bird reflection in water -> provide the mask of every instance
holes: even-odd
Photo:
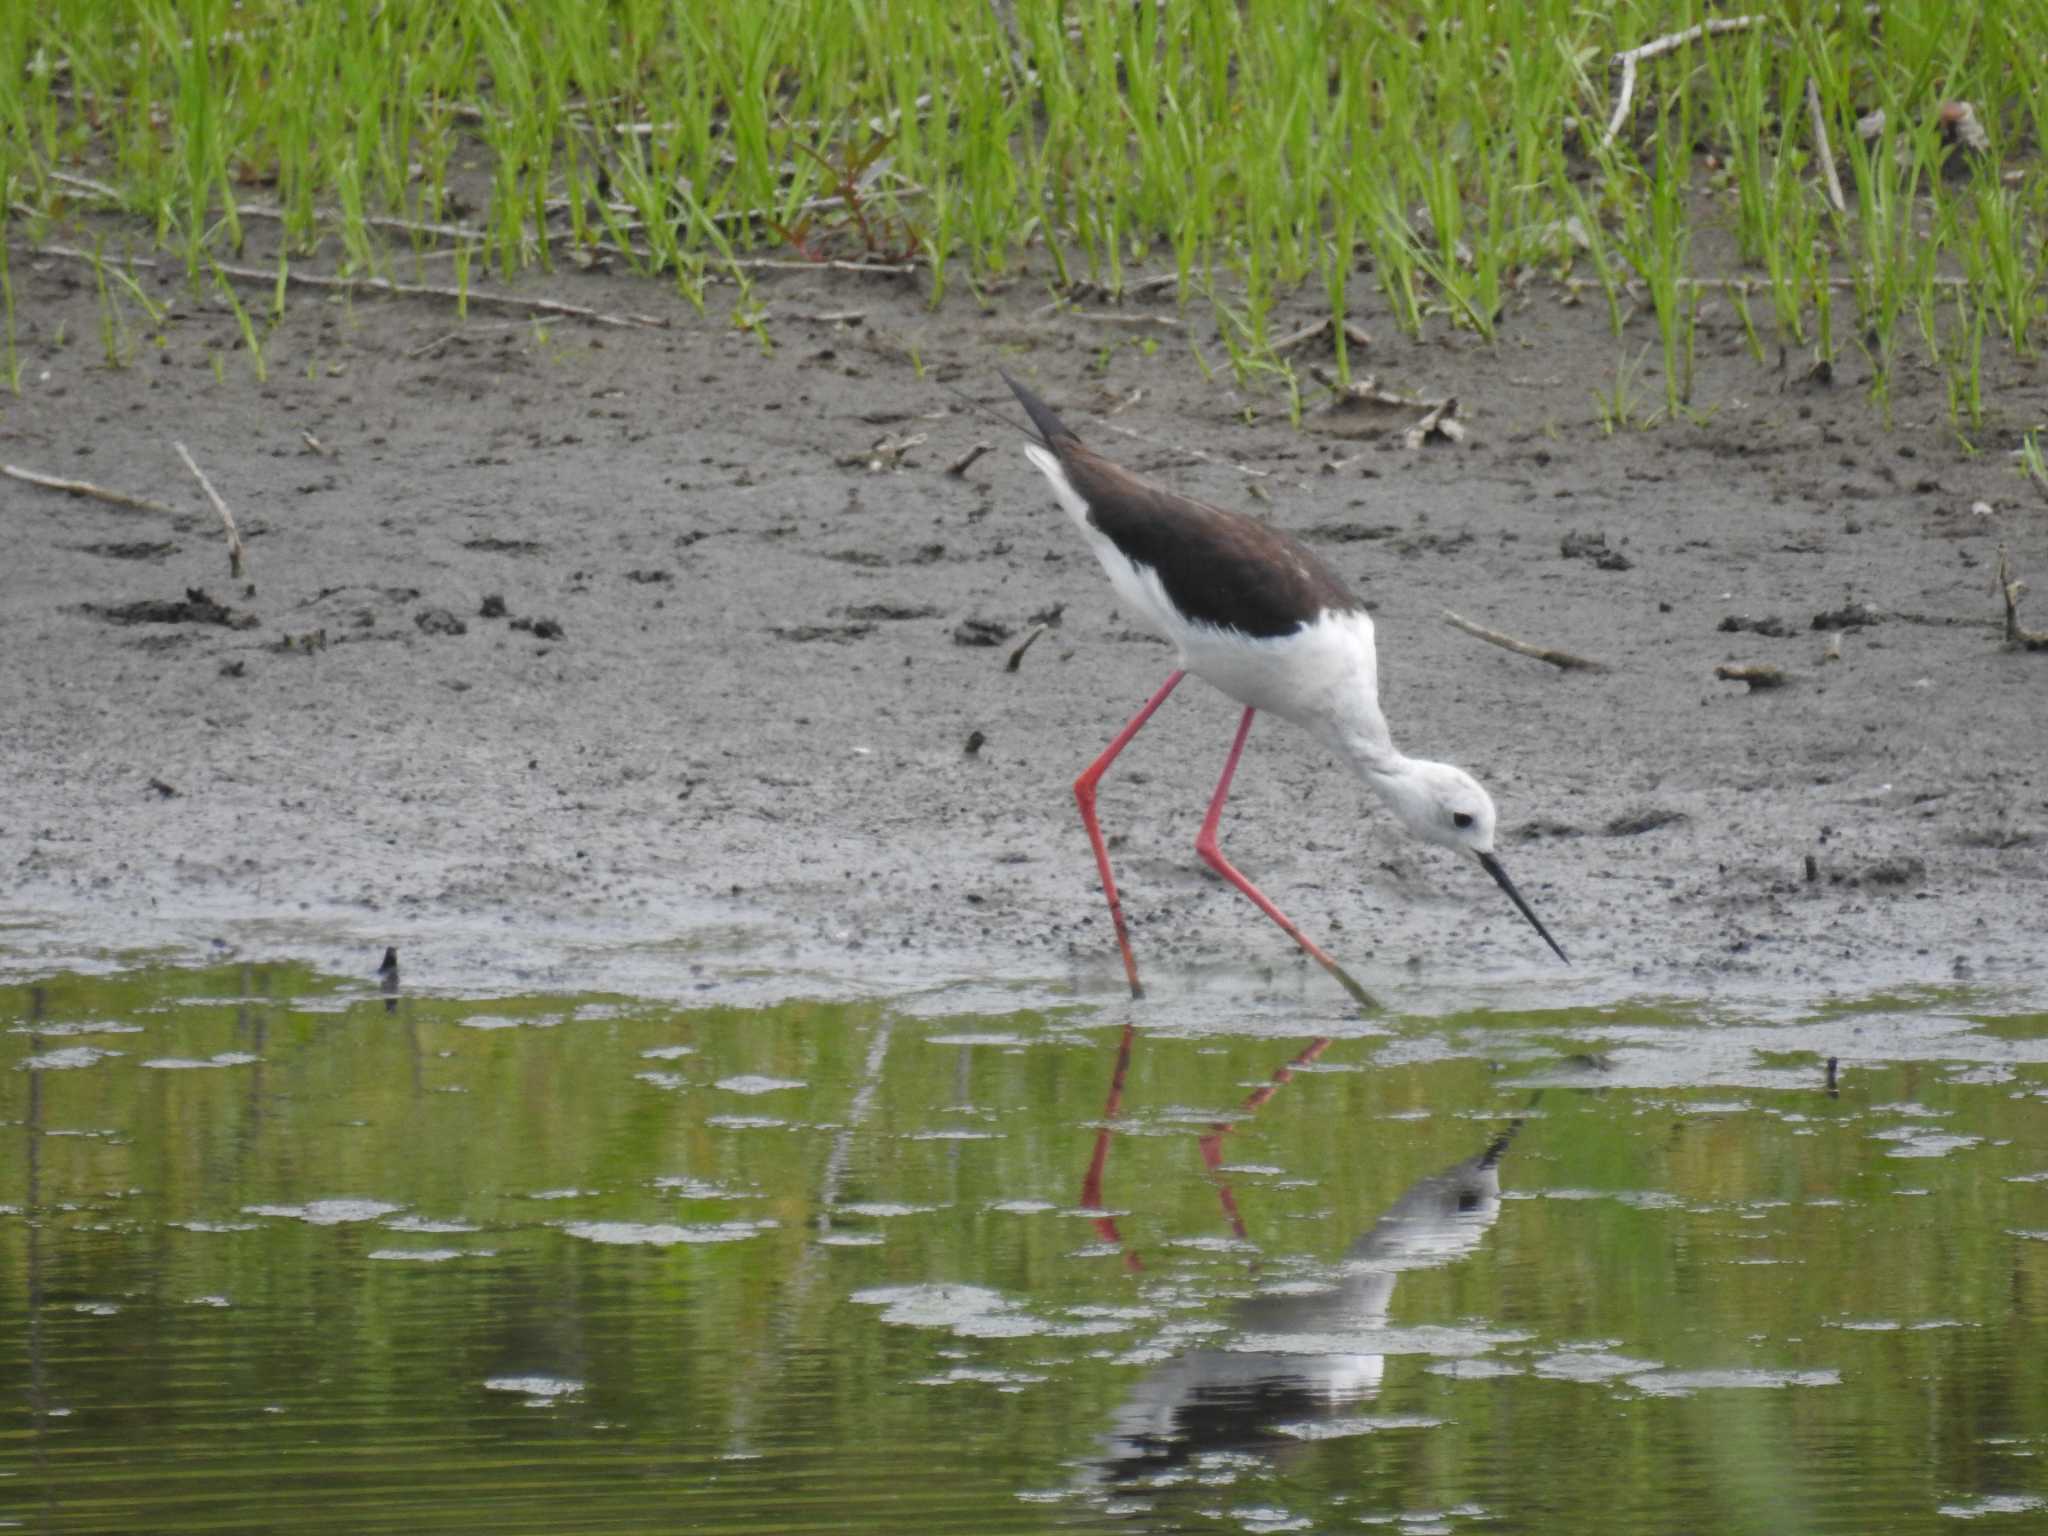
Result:
[[[1275,1454],[1304,1443],[1298,1426],[1337,1417],[1377,1392],[1385,1372],[1384,1354],[1342,1349],[1344,1342],[1386,1327],[1396,1283],[1403,1272],[1457,1263],[1478,1248],[1500,1213],[1500,1164],[1523,1122],[1518,1116],[1473,1155],[1412,1184],[1345,1252],[1328,1284],[1263,1292],[1235,1305],[1217,1345],[1191,1349],[1155,1366],[1136,1382],[1115,1412],[1092,1477],[1127,1486],[1170,1473],[1205,1455],[1222,1452]],[[1081,1204],[1095,1211],[1098,1236],[1119,1246],[1128,1271],[1145,1268],[1103,1203],[1104,1176],[1134,1041],[1128,1024],[1119,1046],[1109,1099],[1085,1176]],[[1304,1066],[1319,1057],[1331,1042],[1319,1037],[1282,1065],[1241,1106],[1244,1115],[1256,1113]],[[1199,1141],[1206,1168],[1220,1172],[1222,1143],[1235,1122],[1218,1122]],[[1228,1181],[1218,1183],[1219,1199],[1233,1235],[1243,1240],[1247,1229]]]

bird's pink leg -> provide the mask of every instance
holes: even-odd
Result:
[[[1310,940],[1255,885],[1229,862],[1220,849],[1218,831],[1222,811],[1256,711],[1248,707],[1245,711],[1196,843],[1197,854],[1213,869],[1240,890],[1310,956],[1326,968],[1363,1008],[1376,1012],[1380,1005],[1330,956]]]
[[[1074,791],[1098,865],[1101,880],[1133,997],[1143,996],[1106,845],[1096,814],[1097,786],[1115,759],[1186,675],[1184,670],[1176,670],[1074,783]]]

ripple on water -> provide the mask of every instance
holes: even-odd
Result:
[[[44,1038],[59,1038],[111,1034],[138,1034],[144,1032],[144,1025],[109,1021],[72,1021],[60,1023],[23,1024],[11,1026],[7,1032],[17,1034],[26,1034]]]
[[[124,1052],[88,1046],[72,1046],[28,1057],[16,1064],[16,1069],[25,1071],[68,1070],[90,1067],[105,1059],[123,1056]]]
[[[324,1226],[374,1220],[384,1216],[398,1213],[404,1208],[395,1204],[369,1199],[333,1198],[312,1201],[302,1205],[250,1205],[242,1207],[245,1214],[301,1220],[310,1224]]]
[[[1049,1325],[1029,1315],[1021,1303],[987,1287],[962,1284],[928,1283],[867,1288],[850,1296],[853,1303],[881,1307],[881,1322],[902,1326],[946,1329],[964,1337],[1014,1337],[1049,1332]]]
[[[521,1395],[529,1406],[548,1406],[559,1400],[581,1393],[587,1384],[579,1380],[538,1375],[522,1376],[499,1376],[486,1379],[483,1384],[486,1390]]]
[[[685,1244],[704,1244],[740,1241],[777,1228],[780,1224],[772,1219],[689,1226],[668,1223],[582,1222],[564,1224],[562,1229],[570,1235],[592,1242],[611,1245],[664,1247]]]
[[[1275,1432],[1300,1440],[1321,1440],[1346,1438],[1390,1430],[1437,1428],[1449,1421],[1441,1418],[1419,1415],[1357,1415],[1321,1420],[1310,1420],[1272,1425]]]
[[[1802,1370],[1741,1369],[1679,1371],[1659,1370],[1627,1377],[1629,1385],[1651,1396],[1682,1397],[1709,1390],[1756,1389],[1832,1386],[1842,1384],[1839,1371],[1832,1369]]]
[[[1434,1362],[1425,1368],[1427,1373],[1459,1380],[1483,1380],[1527,1374],[1525,1368],[1513,1363],[1486,1358],[1460,1358]]]
[[[999,1032],[958,1032],[925,1037],[927,1044],[938,1046],[977,1047],[1020,1047],[1027,1044],[1025,1038],[1015,1033]]]
[[[801,1089],[807,1086],[804,1081],[756,1074],[746,1074],[718,1080],[714,1085],[717,1089],[744,1095],[758,1095],[782,1091]]]
[[[230,1067],[257,1064],[262,1058],[249,1053],[228,1051],[203,1059],[181,1058],[154,1058],[145,1060],[140,1064],[145,1068],[165,1070],[186,1070]]]
[[[1425,1355],[1455,1357],[1483,1354],[1501,1345],[1526,1342],[1531,1336],[1527,1332],[1429,1325],[1364,1328],[1339,1332],[1242,1334],[1225,1346],[1235,1352],[1305,1355]],[[1634,1362],[1632,1369],[1655,1366],[1655,1362]]]
[[[409,1262],[427,1264],[439,1263],[471,1255],[469,1250],[448,1248],[424,1249],[379,1249],[370,1252],[366,1258],[375,1261]],[[476,1256],[487,1256],[480,1250]]]
[[[740,1200],[761,1198],[756,1193],[731,1190],[705,1180],[685,1175],[658,1176],[652,1181],[654,1188],[684,1199],[721,1200]]]
[[[639,1054],[642,1060],[676,1060],[696,1053],[696,1047],[685,1044],[673,1044],[643,1049]]]
[[[1943,1156],[1950,1152],[1980,1145],[1983,1138],[1974,1135],[1937,1133],[1910,1126],[1902,1126],[1871,1132],[1870,1139],[1896,1142],[1886,1155],[1893,1158],[1933,1158]]]
[[[405,1214],[382,1224],[390,1231],[426,1234],[460,1234],[473,1233],[480,1230],[479,1225],[459,1220],[439,1220]]]
[[[2048,1507],[2048,1501],[2039,1496],[2028,1494],[2000,1494],[1985,1496],[1966,1503],[1951,1502],[1939,1506],[1937,1512],[1942,1516],[1960,1519],[1973,1519],[1988,1515],[2028,1513]]]
[[[1662,1370],[1660,1362],[1633,1358],[1603,1350],[1574,1350],[1561,1351],[1536,1360],[1533,1374],[1544,1379],[1589,1382],[1601,1382]]]

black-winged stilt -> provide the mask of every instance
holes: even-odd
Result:
[[[1096,808],[1097,786],[1112,762],[1189,672],[1201,677],[1246,707],[1195,845],[1201,858],[1244,894],[1363,1004],[1376,1006],[1362,987],[1227,860],[1217,842],[1221,813],[1256,711],[1265,710],[1304,728],[1359,773],[1406,827],[1424,841],[1473,855],[1562,961],[1568,958],[1512,882],[1494,852],[1496,807],[1478,782],[1455,765],[1407,757],[1394,747],[1378,703],[1374,626],[1363,605],[1324,561],[1294,538],[1244,514],[1192,501],[1144,482],[1086,447],[1037,395],[1004,372],[1040,437],[1024,451],[1046,478],[1129,608],[1179,651],[1176,670],[1075,782],[1075,793],[1092,846],[1133,996],[1143,993]]]

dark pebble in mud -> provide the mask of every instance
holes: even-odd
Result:
[[[428,608],[415,615],[415,623],[422,632],[431,635],[457,636],[466,634],[467,628],[465,622],[445,608]]]
[[[74,546],[82,552],[110,559],[137,560],[158,560],[177,552],[179,547],[175,543],[140,541],[99,543]]]
[[[926,604],[913,605],[885,602],[850,605],[840,610],[845,617],[857,621],[903,621],[937,617],[941,611],[936,605]]]
[[[1010,638],[1014,631],[1010,627],[991,620],[971,618],[964,621],[953,630],[953,638],[956,645],[982,647],[999,645]]]
[[[1683,812],[1657,807],[1644,807],[1611,819],[1601,829],[1607,836],[1636,836],[1671,825],[1685,822],[1688,818]]]
[[[462,547],[470,551],[527,556],[543,553],[544,547],[539,541],[502,539],[486,536],[465,541]]]
[[[200,588],[188,588],[183,601],[151,599],[116,605],[85,604],[87,611],[111,623],[126,625],[150,623],[177,624],[183,623],[212,624],[234,629],[255,628],[261,621],[253,614],[239,613],[216,601]]]
[[[1854,887],[1861,886],[1900,887],[1921,882],[1926,874],[1924,861],[1916,856],[1900,855],[1874,860],[1854,869],[1831,871],[1828,876],[1830,884]]]
[[[1617,550],[1609,548],[1604,532],[1584,533],[1570,530],[1560,540],[1560,552],[1565,559],[1580,558],[1591,560],[1597,568],[1618,571],[1633,569],[1633,562]]]
[[[1737,615],[1730,615],[1723,618],[1718,625],[1719,632],[1736,633],[1746,632],[1773,638],[1787,638],[1796,633],[1790,621],[1775,615],[1758,619]]]

